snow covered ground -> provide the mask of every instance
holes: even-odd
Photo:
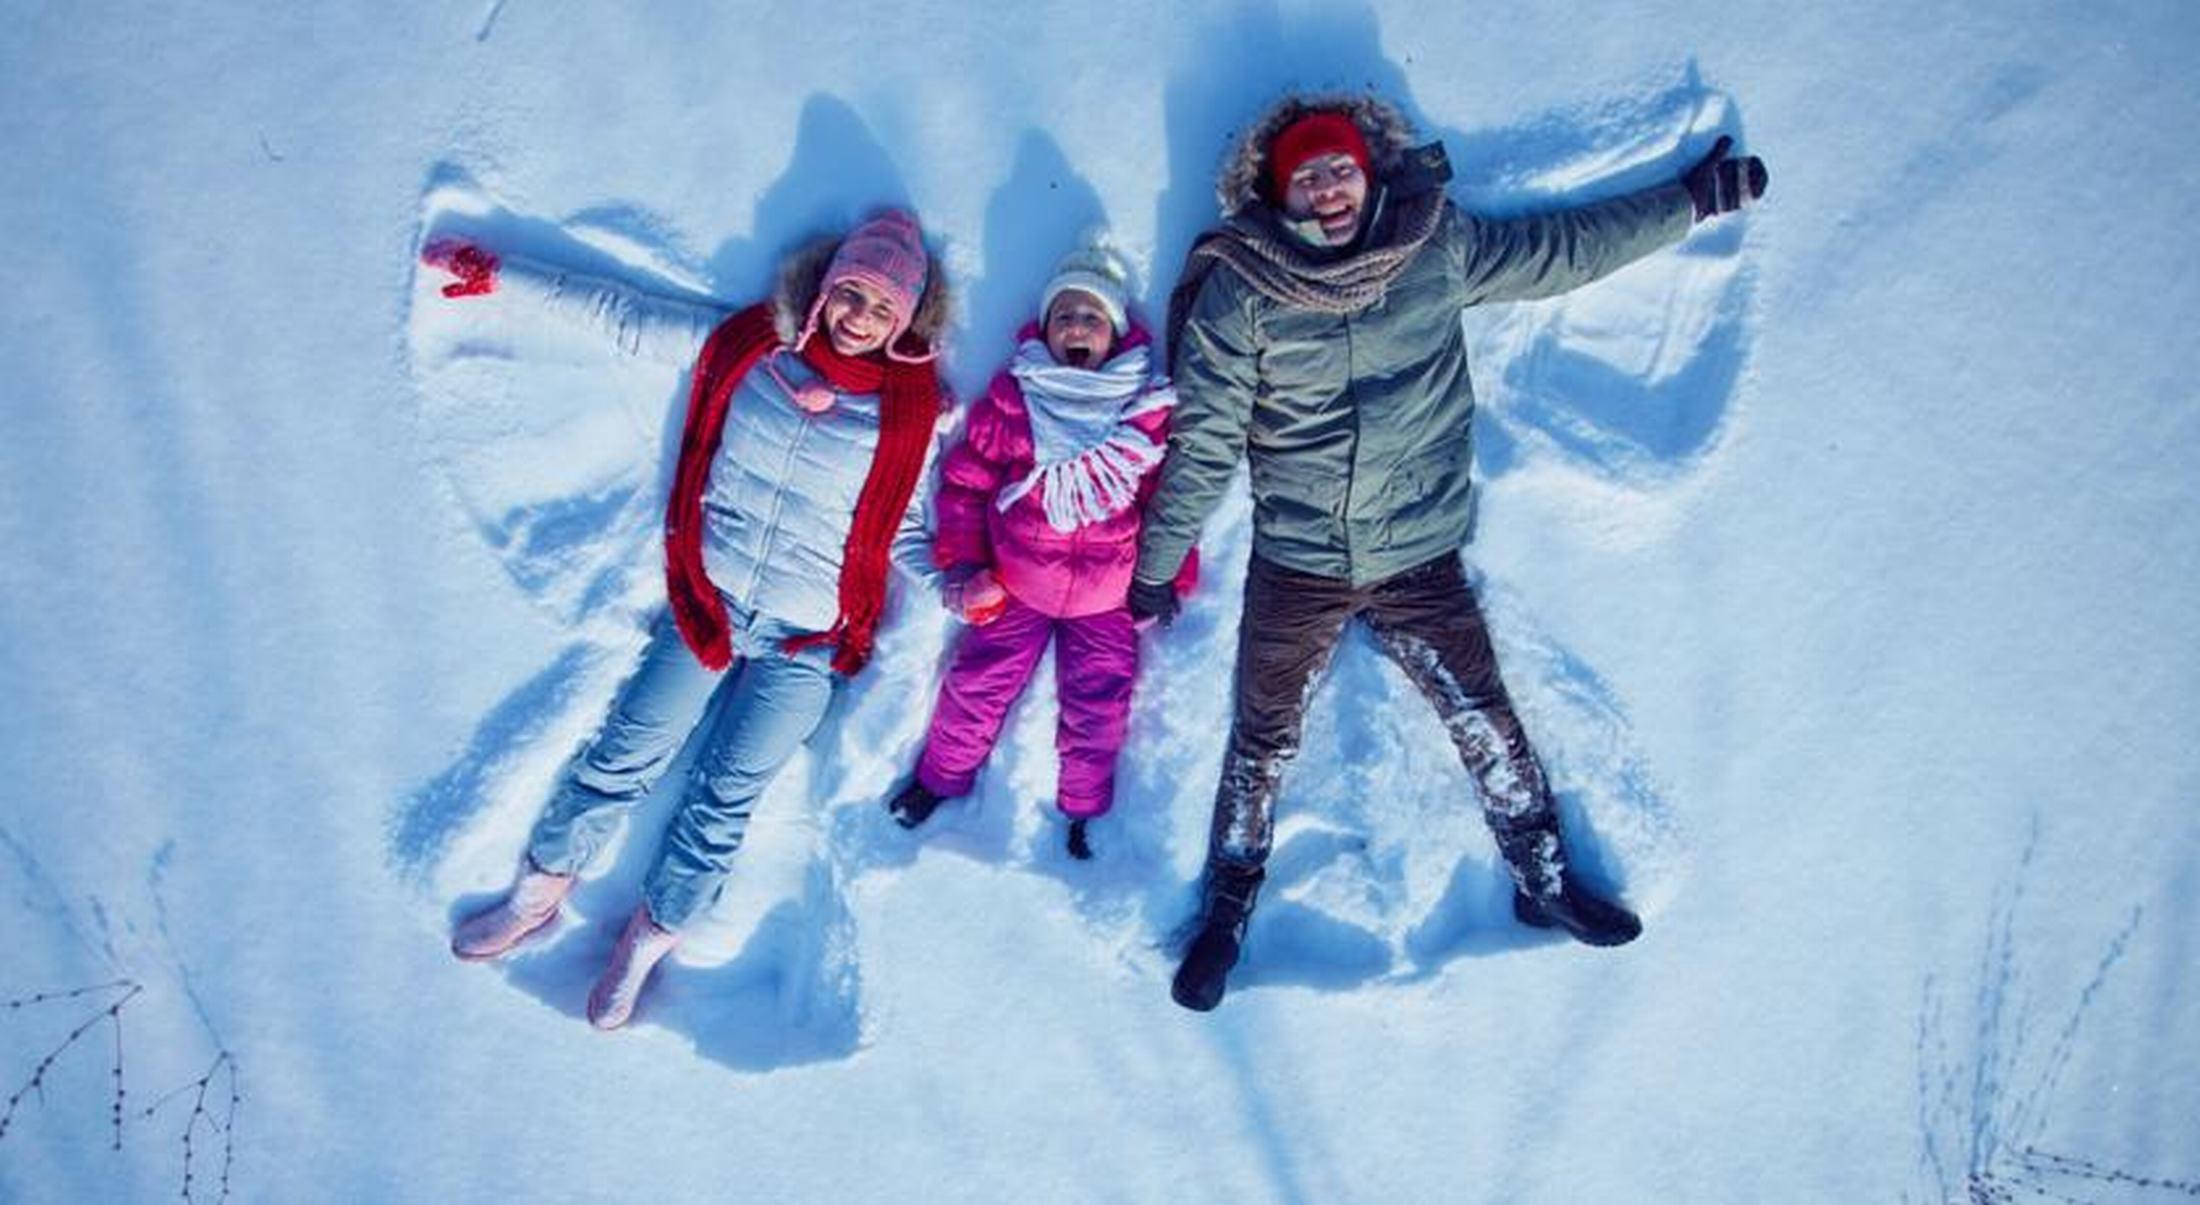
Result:
[[[1271,4],[624,6],[481,0],[445,7],[14,5],[0,29],[0,226],[11,234],[0,471],[0,768],[0,999],[0,1200],[385,1200],[2166,1201],[2200,1196],[2197,996],[2200,499],[2200,247],[2185,211],[2200,188],[2200,10],[2183,3],[1916,5]],[[626,1034],[595,1034],[578,1011],[669,801],[663,791],[545,949],[488,969],[446,953],[449,918],[502,885],[551,779],[625,671],[656,588],[653,519],[682,379],[489,298],[460,310],[413,268],[419,242],[441,231],[732,304],[757,295],[786,246],[889,200],[920,212],[962,292],[949,378],[965,396],[991,374],[1070,237],[1104,220],[1142,268],[1150,311],[1213,208],[1212,171],[1232,131],[1286,87],[1376,87],[1449,145],[1463,203],[1497,212],[1588,199],[1668,176],[1726,131],[1771,164],[1769,203],[1570,298],[1473,314],[1484,509],[1472,548],[1507,670],[1594,872],[1645,912],[1643,940],[1603,952],[1515,926],[1495,853],[1435,718],[1364,638],[1349,640],[1313,713],[1240,987],[1210,1016],[1171,1005],[1165,985],[1205,841],[1248,533],[1241,495],[1208,528],[1206,580],[1181,623],[1149,640],[1124,789],[1087,865],[1059,852],[1046,671],[974,796],[913,837],[876,807],[912,761],[951,626],[927,599],[904,597],[876,662],[765,801],[732,889]]]

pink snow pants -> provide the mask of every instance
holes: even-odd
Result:
[[[1057,806],[1072,819],[1099,816],[1111,806],[1115,765],[1124,742],[1138,656],[1138,637],[1127,607],[1077,618],[1052,618],[1011,597],[1006,610],[991,623],[965,629],[942,685],[917,772],[920,783],[940,797],[967,795],[998,739],[1005,717],[1027,684],[1050,639],[1057,639],[1056,671],[1059,718],[1056,743],[1060,761]]]

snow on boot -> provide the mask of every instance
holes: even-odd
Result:
[[[1638,917],[1621,905],[1600,897],[1579,882],[1570,871],[1562,875],[1560,891],[1554,895],[1532,897],[1516,889],[1513,902],[1516,918],[1523,924],[1541,928],[1561,927],[1581,942],[1596,946],[1618,946],[1634,940],[1641,933],[1642,925]]]
[[[935,794],[913,777],[907,785],[887,803],[887,809],[903,828],[913,829],[925,822],[942,801],[942,797]]]
[[[453,931],[451,947],[455,956],[467,961],[481,961],[499,957],[530,935],[546,927],[556,916],[560,905],[573,885],[573,874],[552,874],[535,868],[530,862],[503,900],[464,919]]]
[[[1236,965],[1257,893],[1265,874],[1260,867],[1244,870],[1210,866],[1206,880],[1202,927],[1189,946],[1172,984],[1171,995],[1177,1004],[1195,1011],[1209,1011],[1217,1006],[1225,993],[1227,973]]]
[[[601,976],[595,984],[586,1003],[589,1022],[601,1031],[619,1028],[631,1019],[640,995],[658,963],[678,945],[678,935],[655,924],[646,906],[637,907],[622,933]]]
[[[1093,853],[1087,838],[1087,821],[1081,818],[1070,822],[1067,837],[1067,851],[1072,858],[1080,861],[1092,859]]]

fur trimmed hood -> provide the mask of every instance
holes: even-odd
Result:
[[[791,343],[800,331],[816,301],[826,272],[844,234],[822,236],[800,246],[781,259],[772,297],[775,330],[782,342]],[[939,355],[941,338],[951,315],[951,295],[940,256],[927,247],[928,267],[924,289],[909,325],[896,344],[897,353],[908,359],[927,359]]]
[[[1275,103],[1241,135],[1221,167],[1216,184],[1218,201],[1224,218],[1233,217],[1257,205],[1273,203],[1265,191],[1270,146],[1288,124],[1307,114],[1322,111],[1337,111],[1351,118],[1366,140],[1376,180],[1389,177],[1415,139],[1413,128],[1398,108],[1370,93],[1290,93]]]

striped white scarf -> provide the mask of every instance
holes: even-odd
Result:
[[[1139,482],[1163,458],[1163,449],[1130,423],[1132,419],[1176,403],[1174,387],[1163,381],[1147,388],[1152,349],[1146,344],[1123,351],[1096,370],[1059,365],[1041,340],[1031,339],[1021,342],[1010,368],[1020,385],[1033,434],[1036,461],[1032,472],[1000,492],[995,505],[1003,512],[1034,489],[1039,489],[1049,525],[1064,534],[1117,515],[1136,503]]]

